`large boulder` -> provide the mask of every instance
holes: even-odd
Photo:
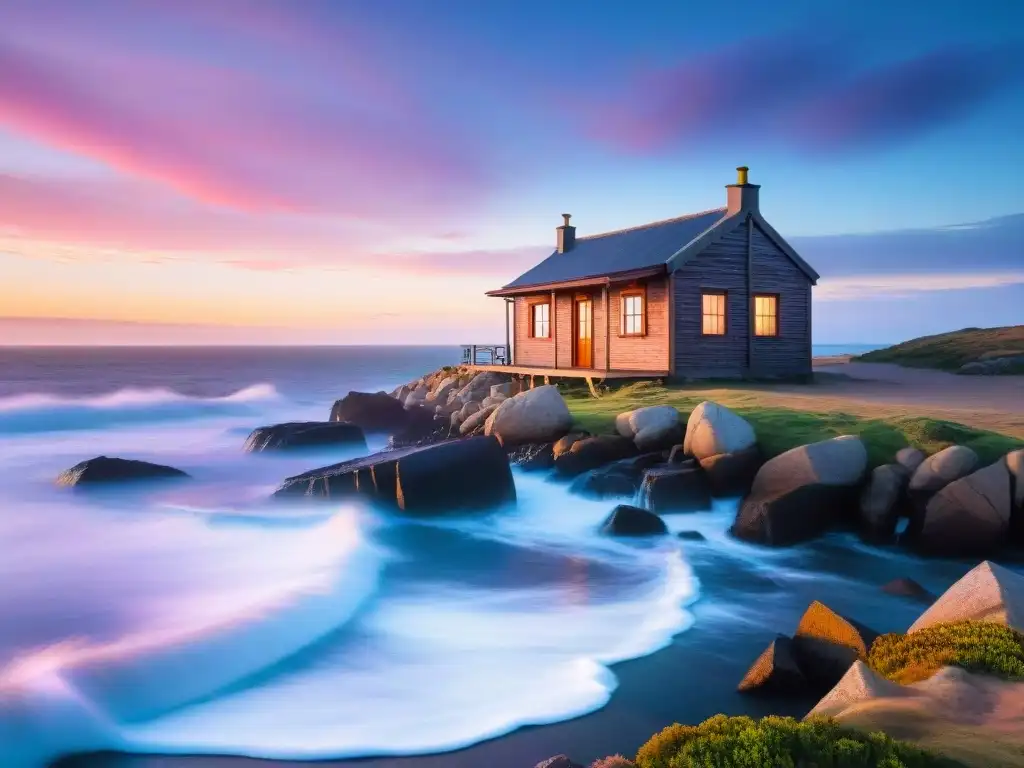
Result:
[[[96,486],[146,481],[182,479],[190,478],[188,474],[181,470],[168,466],[143,461],[103,456],[99,456],[83,461],[60,473],[56,479],[56,485],[71,487]]]
[[[912,474],[908,490],[912,497],[919,501],[923,501],[950,483],[971,473],[978,466],[979,458],[973,450],[965,446],[954,445],[940,451],[925,459]]]
[[[583,439],[592,436],[586,431],[577,430],[572,431],[565,435],[554,441],[552,445],[553,454],[555,458],[569,451],[576,442]]]
[[[584,767],[572,761],[565,754],[560,754],[536,764],[535,768],[584,768]]]
[[[1019,449],[1007,454],[1004,460],[1011,476],[1011,485],[1014,513],[1011,520],[1010,542],[1018,546],[1024,546],[1024,449]]]
[[[490,387],[489,392],[489,397],[500,397],[504,399],[510,398],[517,394],[522,390],[521,383],[517,380],[511,380],[499,384],[495,384]]]
[[[490,508],[515,499],[515,488],[506,454],[494,438],[480,437],[462,440],[454,440],[423,447],[408,448],[382,452],[350,461],[316,469],[287,479],[274,495],[278,498],[308,496],[334,499],[364,496],[411,514],[426,515]]]
[[[557,444],[554,454],[554,466],[557,474],[563,477],[574,477],[586,471],[618,460],[636,455],[637,449],[632,440],[616,435],[601,435],[587,437],[574,441],[568,450],[558,451]]]
[[[800,694],[807,690],[807,682],[795,659],[792,640],[784,635],[778,635],[767,648],[755,661],[739,684],[737,690],[741,692],[760,692],[776,694]]]
[[[911,688],[889,680],[876,673],[863,661],[859,659],[852,663],[840,680],[834,686],[805,717],[836,717],[854,705],[876,699],[892,699],[916,695]]]
[[[652,512],[635,506],[622,504],[615,507],[602,524],[601,531],[606,534],[620,536],[634,536],[667,534],[667,528],[661,518]]]
[[[927,501],[923,510],[915,510],[906,532],[907,542],[923,554],[963,557],[991,555],[1006,544],[1009,536],[1012,511],[1011,476],[1005,461],[999,460],[993,464],[947,484]]]
[[[706,475],[712,494],[716,496],[743,496],[749,492],[757,473],[764,462],[760,449],[756,444],[748,448],[733,452],[717,454],[699,459],[699,465]]]
[[[445,439],[449,436],[450,416],[445,413],[435,413],[429,407],[415,406],[407,410],[406,421],[404,426],[393,431],[388,441],[389,447],[396,448],[429,445]]]
[[[912,632],[942,623],[965,621],[976,621],[1003,624],[1019,631],[1024,631],[1024,576],[992,562],[984,561],[970,571],[943,593],[911,626],[908,632]]]
[[[488,419],[500,405],[491,405],[484,408],[479,407],[468,415],[461,423],[459,430],[460,435],[469,435],[484,429],[484,427]],[[473,404],[472,401],[466,406]]]
[[[457,392],[456,399],[463,403],[471,401],[480,401],[489,395],[492,386],[504,383],[508,377],[500,373],[489,371],[484,371],[476,374],[463,386]]]
[[[646,508],[660,514],[709,510],[711,506],[711,498],[710,489],[703,471],[698,468],[678,465],[648,469],[644,474],[640,492],[640,496]]]
[[[683,444],[684,452],[695,457],[699,460],[719,454],[733,453],[747,449],[756,444],[756,436],[752,426],[744,419],[725,407],[710,401],[704,401],[693,410],[688,419]]]
[[[888,464],[875,467],[860,497],[859,508],[862,529],[866,536],[873,541],[888,542],[894,537],[902,503],[909,479],[908,471],[904,466],[897,464]]]
[[[654,452],[612,462],[583,473],[575,478],[570,486],[570,492],[590,498],[631,497],[639,490],[645,470],[662,463],[662,454]]]
[[[345,445],[366,448],[366,443],[363,431],[359,426],[346,422],[291,422],[256,428],[247,438],[243,450],[249,452],[275,451],[314,448]]]
[[[504,445],[515,445],[527,443],[554,441],[566,434],[571,429],[572,417],[564,400],[555,385],[545,385],[516,395],[502,402],[487,420],[484,434],[495,437]]]
[[[775,546],[788,545],[816,537],[845,517],[852,517],[857,505],[860,485],[867,468],[867,453],[863,442],[856,436],[842,436],[792,449],[769,460],[757,473],[750,493],[742,502],[732,529],[733,534],[744,540]]]
[[[793,639],[794,656],[801,670],[813,688],[823,693],[832,688],[840,681],[853,663],[859,659],[866,661],[871,645],[878,633],[851,619],[837,613],[818,601],[814,601],[803,615]]]
[[[360,427],[366,432],[378,432],[393,433],[402,429],[407,425],[409,417],[402,403],[383,392],[371,393],[351,391],[343,398],[335,402],[331,411],[330,422],[347,422]]]
[[[669,448],[678,442],[683,433],[679,413],[674,407],[667,405],[659,405],[639,408],[619,414],[614,422],[619,435],[633,440],[639,450],[646,452]]]
[[[458,375],[448,375],[437,383],[426,396],[427,402],[435,402],[446,403],[450,392],[456,389],[458,381]]]
[[[896,452],[894,459],[894,463],[900,465],[907,471],[908,475],[912,475],[923,462],[926,458],[926,454],[922,451],[913,447],[905,447]]]

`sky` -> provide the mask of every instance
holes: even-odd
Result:
[[[0,5],[0,344],[356,344],[495,343],[504,338],[503,303],[482,294],[507,283],[552,251],[562,212],[571,212],[579,237],[720,206],[740,164],[761,187],[761,212],[823,276],[814,292],[815,343],[888,342],[957,328],[1024,323],[1024,3],[1017,0],[740,1],[727,4],[596,0],[376,0],[372,3],[325,0],[1,0]]]

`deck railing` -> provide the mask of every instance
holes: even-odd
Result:
[[[462,364],[473,365],[479,364],[484,365],[511,365],[508,347],[504,345],[473,345],[462,345]]]

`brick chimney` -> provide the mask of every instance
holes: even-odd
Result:
[[[744,210],[748,212],[758,212],[758,201],[760,185],[750,184],[748,180],[748,167],[740,165],[737,169],[737,183],[727,185],[727,214],[732,215]]]
[[[556,245],[558,253],[565,253],[569,251],[574,247],[575,241],[575,234],[576,228],[570,225],[571,214],[563,213],[564,222],[562,226],[556,228]]]

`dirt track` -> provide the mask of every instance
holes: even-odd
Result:
[[[813,411],[842,412],[874,417],[921,416],[943,419],[1024,438],[1024,376],[962,376],[941,371],[907,368],[889,364],[851,362],[842,358],[823,358],[815,361],[816,383],[812,385],[756,385],[743,388],[757,393],[756,398],[760,403]]]

